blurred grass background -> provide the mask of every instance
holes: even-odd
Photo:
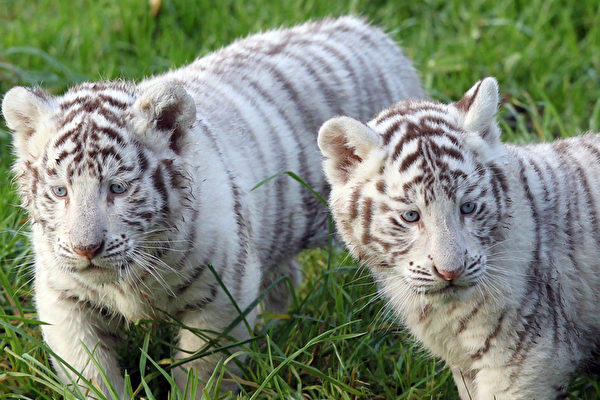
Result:
[[[503,100],[500,116],[504,140],[516,143],[546,140],[600,130],[600,8],[596,0],[541,1],[445,0],[409,1],[402,0],[208,1],[162,0],[144,1],[0,0],[0,95],[15,85],[41,85],[57,95],[73,84],[84,80],[117,79],[135,80],[179,66],[250,33],[327,16],[349,14],[360,15],[388,30],[414,61],[429,95],[443,101],[458,99],[479,78],[490,75],[498,77]],[[255,340],[248,346],[249,362],[245,363],[241,398],[348,399],[454,399],[458,397],[449,373],[440,362],[429,358],[398,326],[382,316],[380,301],[371,301],[375,289],[366,272],[338,251],[331,259],[326,250],[312,250],[299,256],[307,273],[297,301],[277,325],[269,321],[257,329]],[[82,396],[58,384],[50,368],[31,300],[31,256],[25,215],[19,208],[10,172],[10,135],[3,123],[0,127],[0,350],[0,398],[74,398]],[[169,324],[143,322],[130,329],[130,340],[122,352],[136,398],[177,398],[168,378],[158,377],[160,368],[150,362],[170,357]],[[600,399],[599,379],[581,375],[572,380],[570,399]],[[209,387],[207,397],[217,396]]]

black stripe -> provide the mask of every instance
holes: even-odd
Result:
[[[111,140],[122,146],[125,144],[125,140],[118,131],[110,127],[102,127],[98,126],[95,122],[92,121],[91,125],[91,129],[94,131],[98,133],[102,133],[103,134]]]
[[[351,220],[356,220],[354,219],[358,218],[359,212],[359,200],[361,195],[361,191],[362,187],[356,187],[353,192],[351,196],[350,207],[350,212],[349,216]]]
[[[556,223],[547,223],[548,219],[556,219],[559,214],[558,204],[555,197],[552,196],[543,172],[551,170],[550,166],[542,160],[539,161],[544,163],[543,169],[539,167],[535,160],[529,159],[527,160],[535,172],[544,193],[544,199],[538,199],[541,203],[538,207],[543,215],[543,223],[541,227],[543,231],[542,238],[542,245],[543,251],[541,255],[541,261],[545,267],[540,273],[539,279],[545,283],[538,286],[547,301],[547,313],[552,320],[552,331],[554,343],[557,346],[559,342],[559,322],[557,312],[557,303],[560,303],[553,286],[548,283],[557,280],[556,261],[553,252],[555,248],[554,238],[557,238],[558,230]],[[551,186],[555,190],[559,187]]]
[[[516,311],[516,322],[519,324],[517,328],[517,343],[509,362],[516,366],[510,375],[511,385],[518,376],[523,366],[523,362],[533,347],[536,335],[540,333],[541,327],[539,323],[541,304],[541,292],[536,278],[539,274],[539,270],[541,246],[540,217],[531,192],[526,174],[526,169],[523,161],[520,157],[516,157],[520,167],[520,180],[523,190],[528,201],[528,207],[531,213],[535,229],[534,248],[526,275],[527,284],[522,297],[520,300],[520,304]],[[525,314],[527,308],[534,308],[530,310]]]
[[[360,40],[366,43],[368,49],[377,49],[378,54],[387,55],[390,51],[390,46],[386,46],[385,48],[381,48],[382,41],[375,40],[370,35],[360,31],[358,31],[353,28],[348,27],[344,29],[337,29],[329,30],[333,37],[338,36],[340,42],[346,40],[346,34],[355,34],[359,36]],[[379,81],[377,86],[386,93],[386,102],[389,103],[395,100],[390,91],[390,86],[387,81],[387,74],[376,73],[372,75],[371,79],[375,79]],[[368,53],[366,52],[362,52],[358,54],[354,53],[354,59],[358,60],[362,71],[368,70],[368,65],[379,64],[377,63],[373,63],[371,59],[363,60],[362,56]],[[359,46],[355,48],[349,45],[348,50],[350,52],[358,50]],[[371,86],[371,83],[367,81],[367,86]],[[393,45],[394,50],[398,48]]]
[[[553,142],[554,147],[562,158],[561,154],[568,158],[567,162],[574,166],[578,177],[578,181],[581,182],[585,199],[585,205],[587,211],[588,209],[590,213],[591,229],[591,235],[594,235],[594,243],[600,243],[600,229],[596,205],[597,204],[593,196],[591,186],[587,177],[586,171],[575,157],[569,153],[569,147],[566,141]]]
[[[422,154],[420,150],[420,146],[419,144],[417,151],[414,152],[404,157],[401,163],[399,168],[399,172],[402,173],[406,171],[422,157]],[[394,159],[396,158],[395,156]]]
[[[234,112],[228,118],[234,121],[237,119],[238,123],[248,128],[231,133],[239,135],[230,138],[230,141],[237,141],[242,143],[251,142],[252,151],[248,151],[248,145],[238,147],[244,150],[244,158],[250,162],[250,170],[254,175],[257,183],[265,177],[256,175],[256,169],[251,167],[252,165],[251,160],[257,160],[263,166],[267,165],[263,149],[251,128],[253,126],[242,115],[241,110],[231,107],[226,110]],[[194,81],[199,87],[199,92],[204,94],[205,96],[209,93],[217,98],[219,103],[223,103],[223,98],[229,98],[227,91],[222,85],[216,84],[221,78],[216,75],[214,81],[207,79]],[[234,122],[233,126],[237,125]]]
[[[222,162],[225,169],[231,190],[234,203],[234,213],[237,229],[237,233],[239,250],[236,258],[234,274],[236,281],[234,285],[234,296],[238,296],[241,289],[241,284],[245,274],[245,264],[247,257],[247,249],[250,236],[250,223],[246,219],[246,211],[241,203],[240,198],[239,188],[231,171],[225,167],[225,163],[223,153],[219,146],[215,136],[204,122],[200,120],[198,126],[207,139],[209,139],[211,146]]]
[[[287,127],[286,131],[292,133],[298,129],[297,123],[305,124],[303,119],[299,114],[296,126],[291,120],[288,114],[291,110],[283,110],[281,101],[277,101],[260,83],[249,77],[245,77],[244,85],[249,85],[252,89],[256,90],[261,98],[277,109],[278,116],[284,120]],[[295,171],[307,184],[318,191],[317,182],[310,174],[311,170],[307,162],[305,147],[296,134],[292,134],[288,136],[295,142],[294,149],[299,167],[299,171]],[[318,199],[307,190],[300,188],[300,194],[302,198],[303,210],[305,217],[309,221],[314,215],[314,210],[320,206]],[[236,57],[232,57],[231,59],[215,68],[215,73],[223,74],[227,68],[245,68],[248,63],[244,60],[240,60]],[[310,224],[306,224],[302,238],[302,242],[301,247],[305,247],[309,240],[314,234],[313,230]],[[269,71],[278,77],[280,82],[283,76],[279,71],[273,70],[273,66],[269,64],[265,67],[265,71]],[[280,163],[279,170],[273,172],[282,172],[286,170],[285,163]],[[277,145],[280,149],[280,154],[286,154],[286,153],[278,140]],[[265,59],[256,59],[257,63],[265,63]],[[273,136],[278,137],[278,132],[273,132]],[[269,224],[262,224],[268,227]],[[289,230],[293,230],[292,225]],[[277,224],[281,225],[280,220]],[[268,215],[265,213],[265,219]]]
[[[59,147],[66,142],[66,140],[73,136],[77,134],[82,130],[83,126],[83,121],[80,121],[77,125],[62,133],[55,141],[53,145],[54,149]]]
[[[363,228],[362,243],[367,244],[371,242],[372,238],[371,231],[371,227],[373,212],[373,200],[370,198],[365,198],[362,209],[362,222]]]
[[[506,315],[505,312],[502,312],[499,317],[496,324],[493,329],[490,333],[485,339],[483,347],[479,349],[473,354],[471,355],[471,359],[475,360],[479,359],[488,352],[491,347],[491,342],[494,338],[498,336],[501,331],[503,321]]]
[[[247,219],[247,210],[242,205],[240,197],[241,196],[239,187],[234,181],[230,171],[228,171],[232,185],[231,187],[234,201],[234,212],[236,219],[237,229],[238,227],[237,235],[239,239],[238,246],[239,247],[235,267],[235,272],[234,293],[239,296],[242,286],[242,282],[245,276],[245,267],[248,256],[248,245],[250,237],[249,231],[250,227],[249,221]]]
[[[207,265],[202,264],[195,267],[191,275],[187,277],[185,281],[175,287],[172,291],[175,297],[181,296],[196,282],[197,282],[200,277],[206,269]]]
[[[162,204],[161,205],[161,213],[163,217],[167,217],[169,214],[168,191],[163,178],[161,166],[159,164],[154,170],[151,176],[154,189],[160,196]]]
[[[405,100],[395,104],[382,111],[374,118],[377,125],[393,117],[417,113],[418,112],[434,112],[443,114],[447,114],[447,106],[434,100],[424,101]],[[427,117],[431,120],[435,120],[435,117]]]
[[[281,244],[289,244],[293,243],[294,230],[292,215],[288,214],[288,221],[284,222],[284,218],[286,210],[285,203],[285,194],[290,183],[289,179],[275,179],[274,183],[275,187],[275,209],[277,213],[274,222],[268,223],[270,220],[268,212],[263,213],[263,223],[260,225],[273,228],[268,230],[272,236],[270,240],[271,244],[267,253],[272,261],[276,261],[281,257],[285,256],[287,250]],[[243,96],[245,101],[248,105],[252,104],[254,111],[258,114],[258,118],[262,121],[267,128],[268,132],[266,132],[271,146],[277,155],[276,171],[272,171],[269,175],[287,170],[287,155],[278,133],[269,115],[261,108],[257,102],[253,100],[255,96],[247,92],[246,87],[238,84],[236,77],[232,77],[233,79],[222,81],[233,87],[238,95]],[[269,171],[269,167],[263,159],[263,163],[264,171]],[[256,146],[259,146],[258,140],[255,138]],[[288,228],[287,229],[284,236],[284,228]],[[248,125],[249,131],[253,130]],[[259,90],[258,95],[262,94]],[[283,241],[280,240],[284,237]]]
[[[432,127],[425,128],[410,121],[403,121],[405,128],[401,137],[401,138],[396,145],[394,150],[394,154],[399,154],[402,148],[412,141],[425,138],[443,137],[451,142],[456,147],[460,148],[460,144],[457,138],[451,133],[438,127],[434,128]],[[384,141],[387,136],[391,136],[393,132],[389,132],[391,128],[384,134]]]
[[[215,301],[217,296],[218,290],[217,285],[210,285],[210,293],[206,296],[200,298],[200,299],[188,301],[184,308],[181,312],[192,311],[196,311],[200,310],[209,304]]]

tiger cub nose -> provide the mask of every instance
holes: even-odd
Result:
[[[73,247],[73,251],[77,254],[82,256],[88,259],[89,260],[95,256],[99,251],[103,245],[103,241],[98,244],[93,244],[85,246],[75,246]]]
[[[434,265],[433,268],[433,272],[439,277],[447,281],[451,281],[457,278],[461,275],[465,268],[462,266],[456,269],[451,269],[451,270],[439,268]]]

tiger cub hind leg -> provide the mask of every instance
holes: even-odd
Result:
[[[260,293],[263,294],[268,290],[263,301],[263,308],[266,313],[280,315],[286,313],[291,303],[292,291],[298,288],[302,280],[302,275],[299,263],[294,257],[279,263],[276,267],[271,268],[264,272],[264,278],[261,286]]]

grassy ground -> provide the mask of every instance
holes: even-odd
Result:
[[[238,0],[209,1],[163,0],[155,17],[147,2],[130,0],[89,2],[45,0],[30,1],[0,0],[0,95],[16,84],[27,85],[40,84],[57,94],[76,81],[119,78],[136,79],[180,65],[248,33],[319,17],[351,13],[361,15],[388,28],[416,63],[428,93],[441,100],[456,99],[478,79],[491,74],[499,79],[504,101],[501,113],[505,141],[518,142],[545,140],[600,129],[600,11],[595,0],[548,1],[440,0],[419,1],[371,0],[242,1]],[[269,321],[257,330],[255,339],[248,346],[249,362],[245,363],[241,398],[374,399],[457,399],[452,379],[441,363],[426,356],[399,327],[382,316],[380,302],[371,301],[375,289],[364,270],[359,269],[342,253],[330,256],[325,249],[302,253],[301,257],[307,276],[289,313],[276,326]],[[30,250],[26,235],[25,215],[19,209],[9,173],[9,135],[4,126],[0,126],[0,350],[0,398],[36,398],[81,397],[58,384],[48,364],[31,300]],[[172,384],[161,372],[169,362],[158,362],[169,357],[168,324],[141,322],[131,328],[129,345],[121,351],[137,397],[166,399]],[[580,375],[571,384],[571,398],[600,399],[599,379]]]

